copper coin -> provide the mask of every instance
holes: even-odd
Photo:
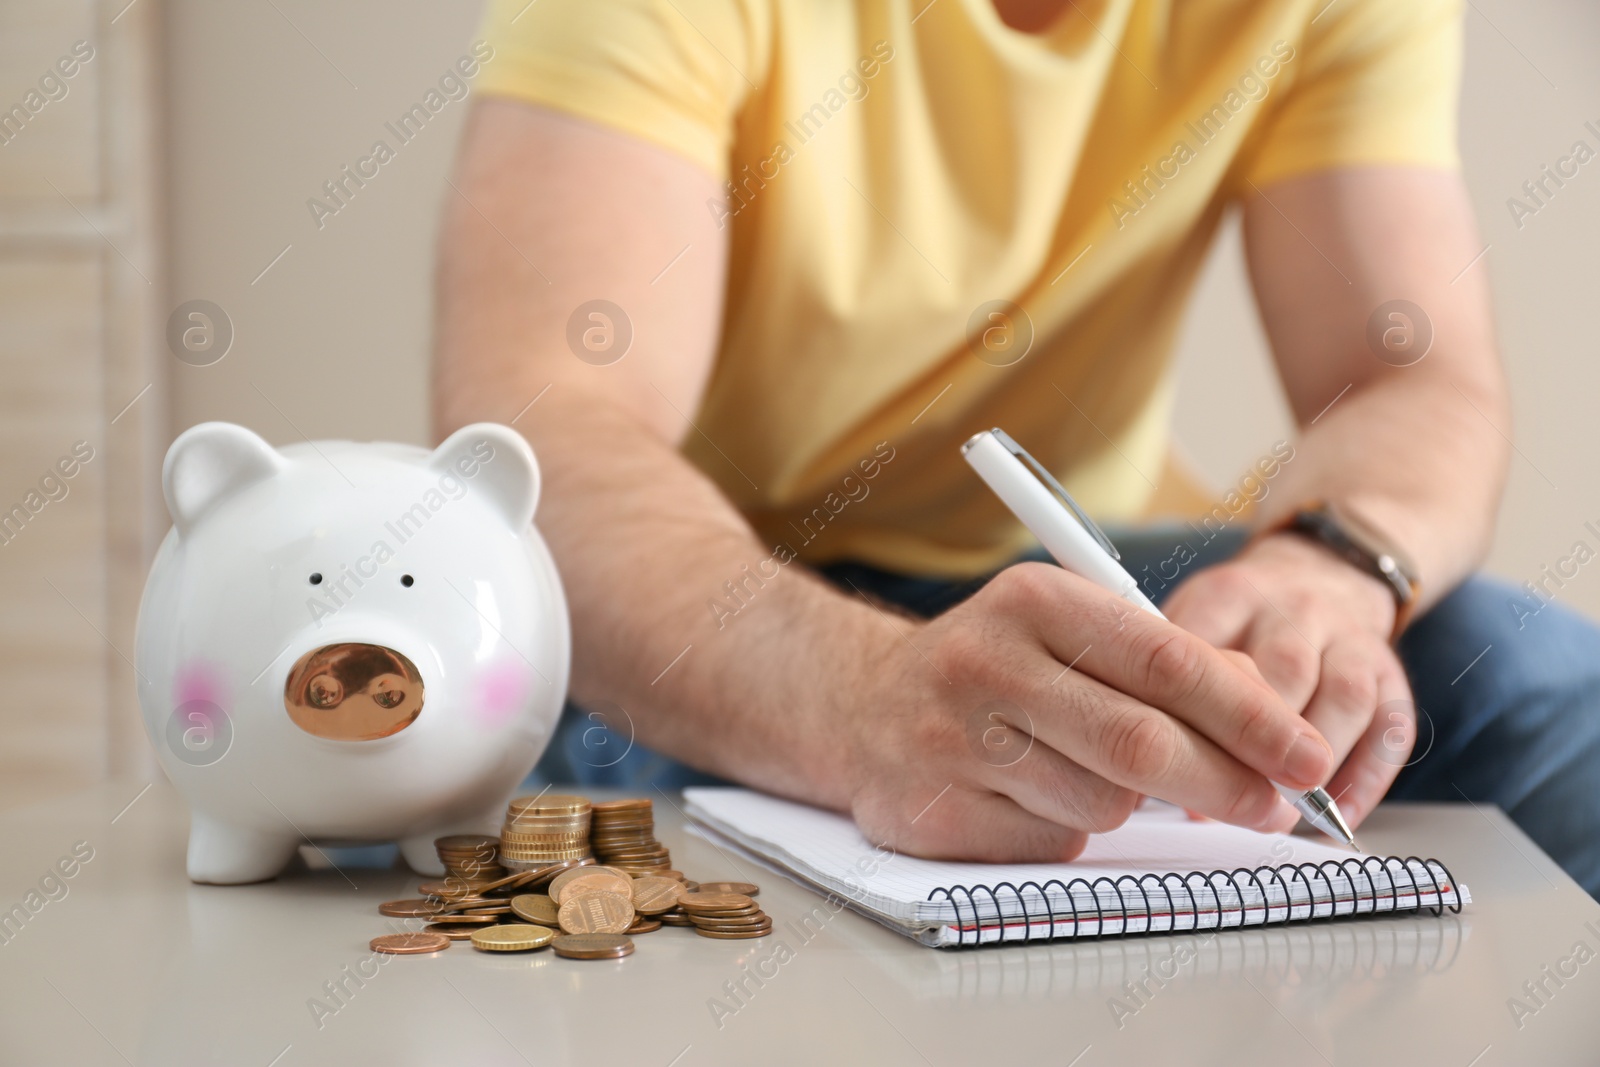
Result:
[[[653,917],[664,925],[684,927],[695,925],[692,919],[680,912],[669,912]]]
[[[770,928],[772,921],[771,917],[763,913],[731,919],[714,919],[703,917],[695,917],[694,924],[697,928],[714,929],[745,929],[764,926]]]
[[[678,905],[688,913],[722,911],[747,908],[753,906],[754,902],[749,896],[741,894],[702,892],[697,891],[682,894]]]
[[[431,917],[443,910],[438,902],[418,899],[403,899],[380,903],[378,910],[381,915],[393,917]]]
[[[652,798],[623,798],[612,800],[593,802],[590,808],[595,812],[629,811],[636,810],[651,810],[653,806]]]
[[[497,922],[497,915],[441,914],[430,917],[434,924],[470,924],[483,925]]]
[[[633,954],[634,942],[624,934],[567,934],[553,938],[552,946],[557,955],[575,959],[597,959],[618,958]]]
[[[510,908],[517,916],[529,922],[551,927],[559,927],[559,906],[546,894],[522,894],[510,899]]]
[[[507,887],[513,884],[526,884],[518,879],[523,879],[528,872],[513,872],[478,887],[481,892],[488,892]]]
[[[435,848],[447,851],[473,851],[487,847],[492,848],[498,846],[498,839],[489,835],[479,834],[457,834],[437,838],[434,842]]]
[[[715,909],[711,910],[688,910],[684,912],[692,918],[734,918],[752,915],[761,914],[761,909],[753,904],[742,908]]]
[[[662,913],[676,907],[682,892],[681,884],[672,879],[647,876],[632,881],[632,896],[635,910],[644,914],[653,915]]]
[[[556,877],[549,885],[549,895],[559,904],[564,904],[572,896],[588,892],[614,892],[632,899],[632,881],[629,876],[602,868],[590,868],[564,872]]]
[[[653,920],[646,920],[642,918],[634,922],[625,933],[631,936],[655,931],[660,929],[663,924],[659,921]]]
[[[716,939],[751,939],[767,936],[772,932],[770,926],[745,930],[721,930],[696,927],[696,933],[700,936]]]
[[[545,865],[532,872],[529,880],[519,884],[532,888],[547,884],[562,872],[576,867],[589,866],[594,866],[596,862],[593,857],[583,857],[559,861]]]
[[[437,933],[417,932],[413,933],[383,935],[372,939],[368,946],[374,951],[389,954],[422,954],[435,952],[448,948],[451,940]]]
[[[452,941],[463,940],[470,940],[475,930],[480,929],[480,926],[470,925],[430,924],[424,928],[423,932],[439,934]]]
[[[436,881],[428,881],[420,884],[417,891],[426,896],[444,897],[459,892],[462,886],[447,879]]]
[[[622,934],[634,923],[635,915],[630,898],[621,895],[607,892],[591,892],[577,895],[571,895],[559,906],[558,921],[561,929],[569,934],[589,933]]]
[[[700,883],[696,893],[724,893],[737,894],[749,897],[755,897],[760,892],[757,885],[745,882],[720,881]]]
[[[491,906],[471,908],[462,913],[468,915],[495,916],[509,913],[511,909],[508,903],[504,903]]]
[[[479,895],[465,897],[449,898],[444,899],[435,907],[438,912],[457,912],[472,908],[492,905],[502,902],[497,898]]]

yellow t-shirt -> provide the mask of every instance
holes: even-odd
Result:
[[[1047,464],[1090,512],[1112,520],[1139,515],[1165,459],[1172,394],[1169,357],[1183,305],[1225,205],[1253,186],[1328,167],[1392,164],[1456,167],[1455,111],[1461,52],[1460,0],[1079,0],[1038,36],[1009,29],[985,0],[494,0],[485,34],[495,49],[478,88],[583,117],[677,152],[727,182],[727,203],[706,206],[731,237],[721,350],[685,454],[720,485],[770,544],[812,562],[849,557],[910,573],[967,576],[1002,564],[1030,540],[959,456],[969,435],[998,424]]]

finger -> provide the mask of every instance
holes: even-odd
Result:
[[[1081,673],[1075,672],[1047,689],[1030,705],[1036,708],[1034,732],[1037,739],[1075,763],[1124,789],[1150,795],[1227,822],[1258,829],[1277,829],[1292,812],[1262,775],[1250,769],[1185,723]]]
[[[1179,585],[1163,604],[1164,611],[1171,621],[1219,648],[1236,648],[1259,605],[1259,595],[1225,566],[1200,571]]]
[[[853,808],[855,820],[867,840],[905,854],[924,858],[990,863],[1067,862],[1080,855],[1089,837],[1083,831],[1063,826],[1024,810],[1008,797],[962,785],[931,791],[928,799],[907,810],[900,796],[874,796],[858,799]]]
[[[1377,703],[1378,674],[1383,667],[1380,658],[1394,656],[1388,649],[1360,639],[1333,642],[1323,654],[1321,679],[1306,708],[1305,716],[1329,742],[1337,764],[1342,764],[1356,746],[1371,723]]]
[[[1262,685],[1268,685],[1255,660],[1244,652],[1231,649],[1221,649],[1222,654],[1228,662]]]
[[[1138,793],[1120,787],[1089,771],[1032,736],[1027,736],[1002,762],[985,760],[976,780],[1013,800],[1025,810],[1056,823],[1090,833],[1106,833],[1124,823],[1142,799]]]
[[[1298,630],[1273,611],[1257,618],[1244,639],[1242,648],[1256,664],[1262,678],[1280,696],[1292,712],[1303,712],[1317,688],[1322,669],[1319,653],[1321,646],[1320,637],[1306,634],[1304,622]]]
[[[1233,665],[1223,653],[1196,636],[1146,612],[1124,613],[1123,601],[1070,574],[1065,574],[1079,605],[1102,613],[1086,651],[1079,636],[1086,628],[1081,615],[1067,627],[1054,624],[1053,611],[1043,606],[1029,617],[1039,623],[1038,635],[1054,657],[1064,663],[1079,660],[1074,675],[1091,678],[1177,719],[1255,771],[1285,785],[1306,789],[1322,784],[1334,769],[1331,750],[1315,729],[1287,707],[1273,691]],[[1085,762],[1081,753],[1066,750],[1066,755],[1103,774],[1101,768]],[[1164,734],[1154,739],[1174,744],[1176,739]],[[1138,730],[1159,732],[1151,725],[1138,725]],[[1132,789],[1142,785],[1114,779]],[[1053,738],[1050,745],[1063,752]]]
[[[1364,734],[1327,787],[1352,827],[1359,825],[1379,803],[1409,759],[1417,736],[1416,711],[1409,684],[1398,661],[1382,664],[1377,677],[1377,707],[1385,710],[1384,714],[1374,715]]]

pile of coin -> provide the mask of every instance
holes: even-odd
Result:
[[[614,866],[633,874],[660,874],[670,871],[672,867],[669,851],[654,837],[653,806],[649,798],[599,802],[592,805],[591,845],[600,863]]]
[[[501,842],[496,865],[492,837],[459,834],[441,838],[435,843],[451,877],[421,884],[419,899],[390,901],[379,906],[379,913],[421,926],[372,940],[372,950],[400,954],[436,953],[456,940],[470,940],[475,950],[518,953],[550,946],[558,956],[579,959],[616,959],[634,952],[633,937],[661,929],[662,925],[691,926],[702,936],[721,939],[755,938],[770,934],[773,922],[752,900],[759,887],[743,882],[694,883],[672,869],[665,849],[653,838],[653,818],[649,799],[593,804],[595,832],[610,831],[593,842],[594,851],[610,858],[618,846],[629,864],[599,864],[590,853],[590,803],[582,797],[544,797],[513,800],[506,823],[564,818],[585,826],[576,844],[564,844],[564,858],[541,863],[529,856],[538,850]]]
[[[510,871],[529,871],[588,857],[591,814],[591,803],[584,797],[542,794],[534,797],[521,797],[510,802],[499,843],[499,862]]]
[[[492,836],[476,834],[460,834],[439,838],[434,844],[446,872],[446,881],[462,889],[475,889],[502,877],[506,874],[499,861],[500,840]]]

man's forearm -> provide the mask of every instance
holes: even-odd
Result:
[[[747,608],[720,628],[707,604],[723,593],[723,584],[772,554],[715,486],[654,433],[613,404],[568,382],[557,382],[521,424],[537,455],[545,478],[537,524],[557,560],[570,603],[574,633],[573,697],[580,702],[612,701],[627,711],[640,742],[705,770],[836,808],[849,807],[846,741],[807,695],[822,696],[816,679],[842,669],[883,636],[884,624],[868,606],[843,598],[798,564],[787,566],[756,591]]]
[[[1497,380],[1485,382],[1474,376],[1453,382],[1446,375],[1398,374],[1353,387],[1296,440],[1296,456],[1264,503],[1258,520],[1265,527],[1282,520],[1297,506],[1316,497],[1346,504],[1409,555],[1423,584],[1419,610],[1438,600],[1479,565],[1492,537],[1510,448],[1496,427],[1504,427],[1507,417],[1505,395]]]
[[[1303,429],[1295,460],[1265,502],[1259,521],[1268,526],[1308,499],[1321,498],[1349,506],[1409,556],[1422,582],[1422,609],[1447,592],[1480,562],[1493,534],[1495,513],[1505,477],[1510,427],[1506,386],[1494,339],[1485,265],[1463,271],[1482,255],[1469,199],[1459,175],[1447,171],[1375,167],[1318,173],[1287,180],[1248,200],[1245,209],[1246,246],[1259,305],[1289,399]],[[1391,350],[1387,329],[1406,329],[1405,340],[1428,348]],[[1396,311],[1394,294],[1404,294],[1413,306]]]

